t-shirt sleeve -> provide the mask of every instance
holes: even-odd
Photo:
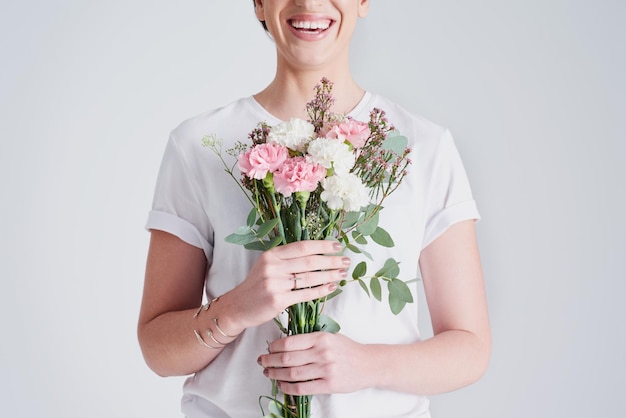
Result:
[[[146,228],[160,230],[173,234],[185,242],[203,250],[206,256],[210,261],[212,253],[212,241],[213,231],[199,196],[199,187],[182,150],[176,139],[172,133],[168,141],[160,167],[155,190],[152,209],[149,213]]]
[[[422,250],[447,230],[452,225],[461,221],[473,219],[479,220],[480,216],[475,202],[473,198],[469,182],[461,159],[450,132],[446,129],[440,141],[430,170],[431,180],[426,196],[427,217]]]

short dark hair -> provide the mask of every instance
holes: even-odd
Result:
[[[266,32],[268,32],[268,29],[266,24],[265,21],[259,21]],[[256,0],[253,0],[253,4],[255,7],[256,9]]]

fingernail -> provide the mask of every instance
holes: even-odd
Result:
[[[266,377],[270,374],[269,373],[268,369],[265,369],[264,368],[263,373]]]
[[[336,242],[333,245],[333,250],[337,252],[341,251],[343,248],[341,244],[342,243]]]
[[[261,360],[261,356],[260,355],[257,359],[257,362],[260,366],[262,364]]]
[[[348,273],[347,270],[340,270],[339,273],[340,277],[344,278],[347,277]]]
[[[342,259],[342,263],[347,266],[348,266],[352,263],[351,262],[350,258],[346,257],[343,257]]]
[[[335,283],[331,283],[329,286],[329,289],[331,292],[336,290],[337,289],[337,285]]]

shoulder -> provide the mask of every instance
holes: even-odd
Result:
[[[254,113],[250,102],[252,97],[245,97],[237,100],[221,107],[209,110],[185,120],[172,130],[171,135],[172,140],[176,141],[179,145],[183,146],[191,143],[196,144],[201,142],[201,138],[207,135],[214,135],[226,139],[237,137],[244,140],[246,131],[250,131],[258,121]]]

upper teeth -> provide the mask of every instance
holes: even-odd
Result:
[[[306,29],[315,30],[319,29],[326,30],[330,25],[330,20],[315,21],[311,21],[305,20],[307,21],[292,21],[291,23],[294,28],[301,29]]]

